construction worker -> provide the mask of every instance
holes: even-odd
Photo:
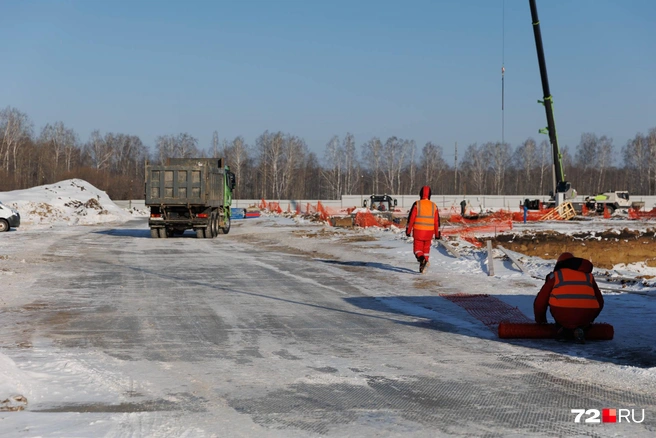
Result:
[[[547,323],[546,315],[547,307],[551,308],[550,312],[559,328],[557,339],[562,340],[573,339],[578,343],[585,343],[585,332],[600,313],[604,305],[603,297],[592,275],[593,264],[588,260],[575,257],[570,252],[564,252],[558,258],[553,272],[547,276],[545,282],[534,301],[534,309],[535,321],[540,324]]]
[[[440,239],[440,223],[439,212],[436,204],[430,201],[431,194],[431,190],[429,186],[423,186],[420,191],[420,200],[414,202],[409,212],[406,230],[406,236],[410,237],[411,232],[414,238],[413,247],[414,255],[420,264],[419,269],[419,273],[424,273],[427,266],[429,266],[429,254],[433,237]]]

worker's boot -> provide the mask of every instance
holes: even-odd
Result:
[[[428,265],[428,260],[423,256],[420,257],[420,262],[419,271],[420,273],[424,273],[426,268]]]
[[[573,333],[574,335],[574,339],[577,344],[585,344],[585,333],[583,329],[579,327],[575,329]]]

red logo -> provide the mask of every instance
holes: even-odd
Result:
[[[617,413],[616,409],[602,409],[602,422],[605,423],[616,423],[617,421]]]

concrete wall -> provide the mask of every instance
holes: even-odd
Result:
[[[520,205],[526,198],[547,201],[549,196],[473,196],[451,195],[433,195],[431,199],[442,209],[455,208],[459,213],[460,209],[460,203],[463,199],[468,201],[475,211],[491,209],[490,210],[508,209],[515,211],[520,211]],[[365,199],[368,199],[370,195],[344,195],[341,200],[320,200],[325,207],[337,208],[360,207]],[[318,200],[266,200],[280,203],[284,211],[289,204],[294,211],[298,203],[303,207],[308,203],[315,205]],[[391,195],[397,199],[399,208],[406,209],[410,208],[413,202],[418,199],[418,195]],[[120,200],[114,202],[120,207],[127,209],[132,208],[145,208],[145,200]],[[645,201],[645,210],[651,210],[656,204],[656,196],[631,196],[631,201]],[[252,205],[260,205],[261,199],[244,199],[242,200],[233,200],[232,206],[236,208],[245,208]],[[584,200],[584,196],[580,196],[576,199]]]

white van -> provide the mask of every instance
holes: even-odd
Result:
[[[0,232],[8,231],[12,227],[16,228],[20,226],[20,216],[19,212],[5,205],[0,202]]]

